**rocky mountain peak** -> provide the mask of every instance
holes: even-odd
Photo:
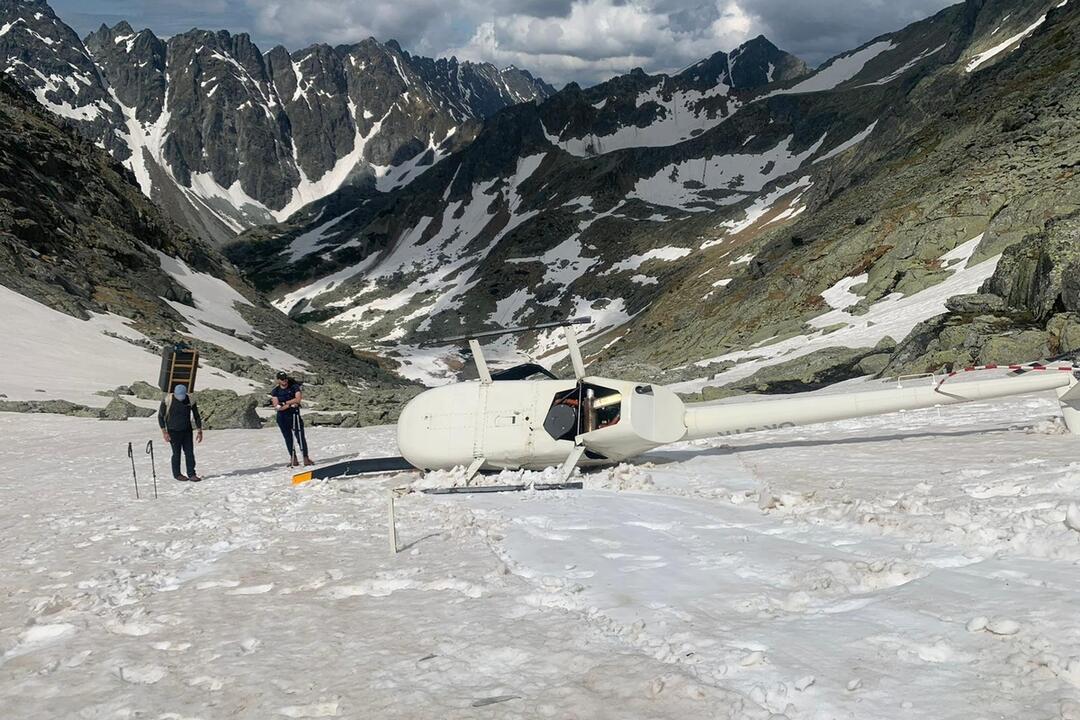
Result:
[[[743,90],[761,86],[774,82],[796,79],[809,73],[809,69],[803,61],[777,47],[762,34],[727,52],[717,52],[680,72],[676,77],[701,89],[723,84],[733,89]]]
[[[252,225],[283,220],[300,207],[347,184],[360,184],[369,192],[381,192],[416,178],[450,151],[469,142],[484,119],[510,105],[550,96],[554,89],[520,70],[498,70],[495,66],[409,55],[395,40],[382,44],[371,37],[352,45],[316,44],[294,53],[278,46],[264,56],[248,34],[194,28],[163,41],[148,30],[137,31],[126,21],[100,28],[82,40],[45,4],[0,0],[0,67],[48,108],[130,167],[143,190],[177,220],[203,237],[221,241]]]

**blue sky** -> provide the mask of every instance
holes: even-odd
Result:
[[[315,42],[350,43],[372,36],[380,40],[397,39],[407,51],[433,56],[456,55],[460,58],[519,65],[558,85],[571,80],[587,85],[638,66],[652,72],[667,71],[686,65],[719,50],[729,50],[747,39],[763,33],[782,48],[815,65],[836,54],[853,48],[882,33],[898,29],[952,3],[944,0],[576,0],[181,0],[50,0],[56,13],[83,36],[103,23],[110,25],[125,19],[137,29],[148,27],[163,37],[195,27],[249,33],[264,52],[277,43],[294,50]]]

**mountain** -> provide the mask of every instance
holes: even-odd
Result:
[[[99,29],[82,40],[41,0],[0,0],[0,67],[87,138],[106,149],[134,172],[143,191],[189,230],[207,239],[221,241],[248,227],[284,219],[300,207],[351,182],[358,182],[371,194],[404,185],[474,137],[481,121],[506,105],[547,97],[554,89],[523,70],[409,55],[394,41],[384,44],[373,39],[336,47],[320,44],[291,53],[279,46],[264,55],[247,35],[193,29],[162,41],[149,30],[135,31],[127,22]]]
[[[1073,37],[1080,3],[971,0],[837,56],[813,72],[760,37],[728,55],[718,54],[670,77],[635,71],[588,89],[570,85],[541,103],[509,107],[489,119],[475,141],[406,187],[371,201],[347,189],[328,196],[282,224],[248,231],[226,249],[229,255],[284,311],[360,348],[401,355],[404,373],[431,382],[453,378],[463,359],[456,346],[418,352],[417,344],[464,331],[588,315],[589,348],[599,369],[679,380],[719,373],[718,384],[746,377],[752,356],[776,364],[834,346],[867,348],[901,341],[918,322],[944,311],[948,297],[973,292],[991,274],[999,252],[1074,205],[1075,111],[1076,67],[1061,38]],[[507,358],[521,352],[557,360],[551,335],[544,333],[499,346]]]
[[[0,382],[0,409],[80,410],[62,403],[73,402],[92,407],[106,403],[105,393],[143,381],[156,382],[160,347],[183,341],[201,350],[203,362],[198,389],[221,389],[247,394],[268,388],[278,368],[300,372],[318,386],[315,395],[348,394],[344,385],[365,389],[364,405],[376,411],[357,415],[364,423],[379,418],[384,405],[395,404],[413,391],[372,358],[359,356],[349,347],[302,327],[279,312],[245,282],[217,249],[185,232],[167,218],[141,193],[132,174],[107,154],[65,126],[8,78],[0,77],[0,309],[6,319],[5,376]],[[342,396],[334,402],[349,405]]]

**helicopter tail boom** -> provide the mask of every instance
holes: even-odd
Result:
[[[1017,377],[982,381],[907,387],[847,394],[789,398],[745,403],[711,404],[690,404],[686,406],[685,421],[687,429],[685,440],[745,433],[885,414],[893,412],[956,404],[1052,390],[1057,390],[1066,423],[1073,434],[1080,434],[1080,385],[1073,373],[1028,373]]]

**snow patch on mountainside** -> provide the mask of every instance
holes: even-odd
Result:
[[[128,325],[129,319],[114,314],[96,315],[85,321],[57,311],[0,285],[0,312],[5,318],[4,356],[7,362],[0,376],[0,393],[10,400],[64,400],[95,407],[105,406],[111,398],[95,394],[140,380],[156,385],[160,362],[159,355],[129,341],[148,342],[148,338]],[[252,382],[209,366],[204,366],[198,377],[200,387],[227,389],[246,394],[256,389]]]
[[[295,141],[293,145],[293,153],[297,168],[300,174],[300,181],[293,191],[291,200],[281,209],[273,213],[274,217],[281,223],[301,207],[326,196],[341,187],[363,161],[363,155],[366,145],[379,134],[382,124],[390,114],[392,108],[378,120],[374,122],[365,135],[355,121],[358,113],[356,105],[350,97],[349,102],[350,117],[353,121],[354,129],[353,149],[337,160],[333,167],[325,172],[320,178],[309,179],[299,163]]]
[[[814,159],[814,163],[821,162],[832,158],[842,153],[860,143],[870,136],[878,124],[876,120],[864,130],[819,157]]]
[[[729,353],[697,362],[699,367],[715,362],[734,361],[738,364],[711,377],[673,384],[671,388],[681,392],[695,392],[706,386],[718,386],[744,379],[763,367],[794,359],[827,347],[871,348],[884,338],[903,339],[920,322],[946,311],[945,302],[951,297],[975,291],[993,274],[1001,255],[968,267],[967,260],[981,239],[979,235],[941,258],[954,273],[946,280],[910,296],[894,293],[870,306],[866,313],[854,316],[845,310],[860,300],[850,289],[864,281],[861,277],[846,278],[827,290],[826,300],[833,309],[810,320],[809,324],[818,330],[812,334],[796,336],[783,341]],[[827,333],[823,329],[842,326]]]
[[[793,150],[794,136],[789,136],[767,151],[759,153],[720,155],[707,158],[695,158],[666,166],[656,174],[638,181],[628,197],[655,204],[673,207],[690,212],[705,212],[719,205],[737,203],[750,194],[759,192],[768,183],[798,169],[804,161],[818,151],[825,139],[824,135],[808,148],[800,152]]]
[[[820,295],[833,310],[844,310],[858,303],[863,298],[851,291],[853,287],[866,283],[868,279],[868,274],[864,273],[857,276],[843,278]]]
[[[655,87],[639,94],[635,101],[637,106],[655,105],[661,108],[658,119],[644,127],[625,125],[610,133],[603,135],[589,134],[582,137],[561,138],[561,133],[553,134],[540,123],[548,141],[567,152],[578,157],[591,157],[629,148],[670,146],[686,141],[720,124],[740,106],[732,96],[727,98],[727,106],[713,106],[709,100],[729,94],[730,88],[722,83],[706,91],[666,91],[662,80]]]
[[[355,212],[355,208],[326,222],[307,232],[303,233],[292,240],[288,248],[282,250],[281,255],[288,255],[287,262],[293,263],[317,251],[321,242],[331,233],[327,232]]]
[[[368,328],[392,311],[415,306],[410,312],[395,319],[395,331],[383,340],[394,340],[404,334],[404,325],[415,319],[455,307],[461,295],[476,282],[473,278],[477,265],[506,234],[535,215],[537,211],[517,212],[523,200],[518,189],[544,160],[544,153],[519,159],[515,175],[504,180],[498,178],[475,184],[468,201],[453,201],[444,209],[438,233],[420,244],[432,219],[427,217],[400,238],[389,253],[364,274],[365,284],[358,292],[332,304],[349,308],[326,322],[331,327]],[[494,233],[483,248],[475,248],[475,241],[490,225],[496,216],[492,211],[493,203],[502,194],[509,213],[509,221]],[[406,287],[388,296],[380,293],[387,278],[401,274],[412,279]],[[424,319],[420,329],[429,321]]]
[[[1010,38],[973,57],[966,66],[967,73],[973,72],[983,65],[1004,52],[1014,50],[1028,37],[1046,22],[1046,13],[1029,26]],[[1069,0],[1064,0],[1054,7],[1058,8],[1065,6]]]
[[[766,225],[795,217],[804,211],[805,207],[798,204],[804,194],[813,184],[809,176],[804,176],[788,185],[778,187],[765,194],[759,194],[749,206],[744,209],[742,217],[725,221],[717,226],[717,235],[704,241],[699,248],[703,250],[723,243],[758,224]],[[787,208],[783,210],[776,209],[786,202]],[[764,219],[771,215],[770,219],[762,223]]]
[[[670,262],[685,257],[693,251],[684,247],[667,246],[669,247],[656,248],[641,254],[634,255],[611,266],[604,274],[611,274],[624,271],[636,271],[647,261],[657,261]]]
[[[157,252],[163,269],[181,285],[191,292],[194,307],[172,300],[165,301],[188,320],[188,335],[212,343],[241,356],[253,357],[275,368],[290,370],[303,368],[305,364],[302,360],[269,344],[259,347],[241,337],[246,336],[252,339],[258,334],[235,308],[236,304],[251,306],[250,302],[224,281],[210,275],[193,271],[181,260]],[[230,331],[236,335],[225,332],[221,329]]]
[[[924,51],[888,75],[865,85],[883,85],[889,83],[898,78],[924,60],[929,57],[936,54],[945,48],[947,44],[943,44],[933,49],[929,49]]]
[[[830,90],[858,75],[869,61],[881,54],[896,48],[895,42],[888,40],[881,40],[862,49],[835,59],[808,78],[789,88],[772,91],[769,95],[791,94],[817,92]]]

